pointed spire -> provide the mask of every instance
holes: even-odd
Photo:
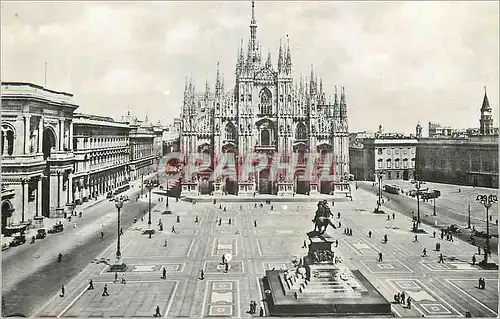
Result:
[[[221,94],[225,93],[224,92],[224,74],[222,74],[221,83]]]
[[[485,84],[484,89],[484,96],[482,105],[481,110],[482,111],[484,111],[491,110],[490,103],[489,105],[489,100],[487,96],[487,87]]]
[[[255,1],[252,1],[252,11],[251,24],[254,25],[257,23],[255,16]]]
[[[185,84],[184,91],[186,92],[188,89],[188,80],[186,75],[185,80]]]
[[[265,66],[267,67],[265,68],[272,69],[271,54],[271,53],[269,50],[267,60]]]
[[[320,94],[323,94],[323,81],[321,76],[320,80],[319,89]]]
[[[345,89],[342,85],[342,88],[340,102],[340,117],[344,119],[347,118],[347,107],[345,97]]]
[[[278,57],[278,72],[281,72],[283,68],[283,55],[282,42],[280,38],[280,43]]]
[[[215,89],[215,93],[216,95],[220,94],[221,83],[220,80],[219,63],[218,61],[217,63],[216,80]]]

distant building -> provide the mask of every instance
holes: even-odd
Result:
[[[164,128],[162,141],[163,139],[163,150],[164,154],[175,152],[179,152],[180,130],[180,122],[175,121],[180,119],[174,119],[174,124],[168,125]]]
[[[384,175],[384,180],[394,180],[401,179],[408,180],[414,178],[416,146],[418,142],[415,137],[396,133],[383,133],[380,125],[378,132],[371,137],[365,137],[356,139],[355,143],[351,144],[349,149],[350,163],[350,171],[356,180],[364,180],[375,181],[375,174],[381,171]]]
[[[491,108],[485,91],[481,108],[480,129],[467,129],[458,134],[456,130],[447,130],[441,131],[433,129],[433,135],[428,138],[419,138],[419,143],[417,149],[417,163],[420,179],[429,181],[465,185],[498,188],[498,128],[493,128],[493,120],[491,116]]]

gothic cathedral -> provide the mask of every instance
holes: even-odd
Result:
[[[293,172],[282,175],[278,178],[272,178],[268,169],[262,170],[243,179],[224,178],[213,181],[208,180],[209,175],[199,171],[194,174],[185,174],[181,181],[183,194],[208,194],[215,193],[247,195],[260,194],[311,194],[319,192],[329,194],[336,192],[351,194],[348,182],[349,174],[349,147],[347,107],[344,87],[335,87],[333,98],[324,92],[322,79],[318,80],[311,67],[310,79],[294,81],[292,70],[292,57],[288,39],[284,49],[280,41],[277,64],[273,66],[270,53],[264,63],[262,59],[262,51],[257,38],[257,22],[255,16],[255,5],[252,0],[252,13],[250,25],[250,37],[246,57],[241,43],[235,71],[236,79],[233,90],[225,91],[224,82],[220,75],[218,63],[215,87],[213,93],[207,83],[204,92],[196,92],[192,79],[186,82],[181,116],[182,122],[181,126],[180,145],[182,154],[186,160],[195,153],[204,153],[209,155],[212,162],[209,171],[214,169],[223,153],[233,153],[236,162],[240,163],[247,154],[262,153],[275,158],[277,154],[282,159],[298,158],[290,167]],[[331,165],[331,176],[327,181],[320,178],[304,179],[306,157],[313,152],[319,158],[318,162],[328,160]]]

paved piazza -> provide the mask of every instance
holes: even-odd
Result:
[[[316,206],[315,202],[305,203],[276,203],[256,209],[253,203],[223,203],[227,211],[210,202],[193,204],[171,201],[172,215],[159,215],[160,209],[154,209],[152,221],[156,232],[151,239],[141,233],[147,226],[147,218],[128,229],[122,238],[123,260],[128,266],[126,272],[119,274],[119,281],[124,275],[127,284],[114,283],[114,274],[107,271],[108,266],[101,264],[82,265],[82,273],[66,283],[66,296],[55,295],[36,314],[43,317],[151,317],[159,305],[163,317],[226,317],[231,318],[252,317],[247,313],[251,299],[261,303],[262,295],[260,280],[266,269],[285,269],[291,267],[292,256],[304,256],[308,250],[301,247],[308,231],[313,229],[312,220]],[[478,249],[460,240],[450,242],[432,238],[432,229],[424,225],[428,233],[418,235],[418,243],[413,242],[414,235],[409,232],[411,220],[396,212],[395,220],[387,221],[385,215],[371,214],[376,197],[360,189],[354,192],[354,201],[338,201],[333,209],[336,223],[341,222],[341,228],[329,231],[339,242],[338,249],[344,258],[344,263],[352,269],[359,269],[390,302],[395,294],[403,291],[414,300],[410,311],[401,305],[392,305],[394,314],[399,317],[438,317],[448,318],[463,317],[466,311],[470,311],[473,317],[496,317],[498,304],[498,271],[486,271],[471,265],[471,257]],[[446,262],[438,264],[438,253],[433,249],[438,241]],[[114,259],[115,245],[103,252],[101,256]],[[477,287],[479,277],[486,278],[486,289],[480,291]],[[229,268],[226,272],[222,263],[222,254],[229,255]],[[86,290],[89,279],[93,279],[95,290]],[[344,235],[344,227],[352,228],[353,236]],[[104,284],[108,284],[109,296],[102,296]],[[164,223],[164,231],[157,231],[159,218]],[[163,267],[167,270],[167,279],[161,279]],[[382,243],[383,235],[388,234],[389,243]],[[377,262],[379,252],[383,253],[383,262]],[[423,248],[427,249],[427,257],[421,257]],[[367,235],[369,229],[374,233],[371,239]],[[204,280],[199,279],[202,268],[204,272]],[[173,225],[177,233],[170,232]],[[180,224],[175,220],[180,215]],[[194,223],[197,215],[200,222]],[[336,216],[340,210],[341,219]]]

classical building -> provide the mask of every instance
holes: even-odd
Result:
[[[16,225],[21,227],[42,222],[43,217],[60,216],[65,211],[66,205],[71,202],[73,165],[74,159],[73,146],[71,142],[73,137],[73,113],[79,107],[74,104],[72,94],[50,90],[30,83],[8,82],[1,83],[2,106],[1,140],[2,158],[2,233],[6,227]]]
[[[116,122],[112,118],[74,113],[78,107],[73,100],[73,94],[46,89],[32,83],[2,82],[1,87],[2,102],[1,127],[1,176],[2,234],[9,234],[29,226],[43,226],[43,218],[61,217],[83,202],[128,185],[131,178],[138,178],[140,174],[148,174],[154,171],[162,153],[162,128],[153,126],[147,121]]]
[[[456,184],[498,188],[498,130],[493,127],[493,120],[491,116],[491,107],[485,91],[480,111],[480,127],[477,134],[472,134],[458,137],[441,135],[427,138],[420,137],[417,149],[417,166],[421,179],[429,181]]]
[[[379,126],[379,132],[375,133],[373,137],[366,137],[364,133],[360,138],[353,139],[349,149],[350,163],[350,171],[356,180],[363,180],[376,181],[375,174],[382,172],[384,175],[384,180],[394,180],[401,179],[408,180],[414,178],[415,166],[416,147],[418,142],[416,138],[412,136],[405,136],[401,134],[382,133],[382,128]]]
[[[322,80],[317,78],[312,69],[309,79],[294,80],[292,69],[293,65],[291,51],[288,39],[285,47],[280,43],[276,64],[272,63],[271,54],[264,60],[257,36],[257,25],[254,2],[252,2],[249,40],[246,55],[241,43],[236,61],[235,72],[236,76],[235,83],[227,91],[217,65],[217,74],[213,91],[206,83],[204,92],[196,92],[192,80],[186,81],[181,119],[180,149],[186,161],[196,153],[205,153],[211,157],[211,169],[191,175],[186,173],[182,182],[183,193],[206,194],[217,192],[237,194],[246,194],[263,193],[267,194],[302,193],[346,191],[349,172],[347,107],[345,90],[335,88],[334,97],[329,96],[323,86]],[[248,154],[261,153],[273,157],[278,153],[283,162],[287,162],[294,158],[299,158],[299,164],[291,163],[282,172],[279,178],[272,177],[269,168],[236,180],[226,177],[211,182],[208,177],[213,169],[223,157],[223,153],[233,153],[236,163],[241,163]],[[333,164],[333,182],[299,177],[305,175],[305,153],[321,154],[321,160]]]
[[[128,112],[127,115],[122,117],[122,121],[128,123],[131,129],[129,137],[130,143],[130,153],[129,166],[130,178],[134,180],[155,172],[157,169],[160,158],[157,154],[158,153],[155,149],[155,133],[154,128],[147,116],[143,122],[139,120]],[[156,146],[159,147],[160,152],[162,152],[162,143]]]
[[[128,184],[129,180],[129,174],[128,170],[130,151],[129,138],[130,126],[126,123],[114,121],[112,118],[92,115],[80,114],[75,113],[73,118],[74,132],[73,142],[75,158],[73,181],[73,200],[77,205],[92,198],[94,199],[99,196]]]
[[[174,119],[174,124],[165,126],[163,132],[163,153],[166,154],[175,152],[179,152],[180,125],[179,124],[181,123],[176,123],[176,120],[180,120],[178,119]]]

